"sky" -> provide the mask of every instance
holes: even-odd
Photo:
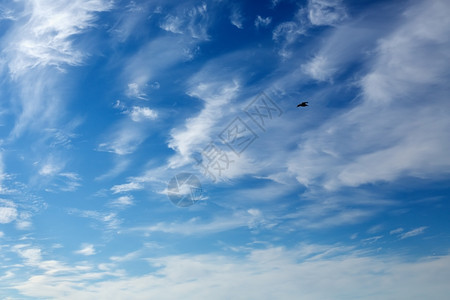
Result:
[[[340,0],[179,1],[77,0],[0,0],[0,299],[335,299],[442,299],[450,293],[450,154],[450,17],[449,0],[398,1]],[[305,100],[310,106],[296,107]]]

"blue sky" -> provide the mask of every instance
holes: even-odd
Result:
[[[331,0],[191,1],[26,0],[0,2],[0,295],[2,299],[433,299],[441,299],[450,292],[449,216],[450,124],[449,83],[450,75],[450,2],[443,0],[417,1],[337,1]],[[172,178],[182,178],[182,174],[194,175],[202,185],[191,206],[174,206],[168,193],[190,198],[190,185],[174,191],[168,185]],[[308,100],[309,107],[296,108],[296,104]]]

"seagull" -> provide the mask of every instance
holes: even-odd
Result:
[[[304,107],[308,106],[308,102],[303,102],[299,104],[298,103],[297,107]]]

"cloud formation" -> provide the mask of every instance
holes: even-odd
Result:
[[[292,299],[348,299],[348,295],[368,299],[421,299],[425,294],[431,299],[437,299],[449,291],[445,280],[448,276],[450,261],[448,256],[430,258],[420,261],[404,261],[398,257],[386,259],[367,255],[359,255],[356,250],[346,254],[341,253],[346,249],[335,246],[305,245],[295,248],[271,247],[263,249],[252,249],[242,257],[230,255],[174,255],[146,259],[150,265],[159,267],[154,272],[132,277],[119,273],[117,264],[121,261],[116,259],[111,263],[105,263],[101,269],[74,267],[70,267],[58,276],[51,274],[34,275],[22,282],[15,282],[13,287],[29,297],[52,298],[81,299],[120,297],[132,297],[136,299],[146,299],[153,296],[163,299],[196,299],[203,298],[228,299],[239,295],[244,299],[271,299],[275,298]],[[94,277],[98,279],[87,288],[88,278]],[[141,254],[134,251],[133,256]],[[114,279],[107,279],[112,275]]]

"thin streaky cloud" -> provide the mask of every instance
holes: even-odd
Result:
[[[409,231],[405,232],[401,234],[400,235],[400,239],[404,239],[412,237],[423,234],[428,227],[429,226],[423,226],[416,228]]]
[[[382,1],[307,0],[303,1],[270,0],[262,1],[207,0],[197,1],[26,0],[0,2],[0,263],[0,287],[2,299],[234,299],[410,299],[442,299],[450,293],[448,282],[450,276],[448,203],[450,108],[448,100],[450,72],[450,3],[444,0]],[[172,188],[175,178],[198,178],[194,185]],[[176,206],[188,194],[192,199],[187,207]]]

